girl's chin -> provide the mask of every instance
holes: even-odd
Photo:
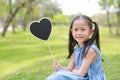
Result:
[[[83,42],[77,41],[79,45],[83,46],[85,44]]]
[[[82,43],[83,41],[79,39],[75,40],[79,43]]]

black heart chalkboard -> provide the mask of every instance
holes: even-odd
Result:
[[[49,37],[52,29],[52,25],[50,20],[46,18],[43,18],[39,21],[41,22],[35,22],[31,23],[30,28],[31,33],[38,38],[44,40],[48,40]]]

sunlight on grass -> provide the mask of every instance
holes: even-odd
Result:
[[[45,78],[49,75],[54,72],[53,68],[52,67],[52,61],[54,60],[51,55],[47,46],[48,44],[55,58],[56,59],[63,65],[67,65],[69,61],[69,59],[67,60],[66,58],[68,54],[67,48],[68,44],[68,27],[63,26],[65,27],[54,26],[52,32],[48,41],[39,40],[39,39],[35,37],[28,31],[24,32],[20,30],[14,35],[10,32],[8,32],[6,37],[0,37],[0,80],[45,80]],[[119,78],[120,68],[119,70],[120,64],[119,65],[120,56],[120,45],[119,47],[120,41],[120,37],[118,36],[114,36],[113,34],[109,34],[108,32],[108,28],[102,27],[100,27],[101,41],[101,52],[104,60],[103,65],[107,78],[107,80],[119,80],[120,76]],[[113,73],[115,74],[110,74]]]
[[[41,57],[43,58],[39,57],[34,59],[29,59],[19,62],[11,61],[10,63],[8,62],[1,62],[1,66],[3,67],[0,67],[1,70],[0,71],[2,72],[0,76],[2,77],[6,77],[5,76],[10,74],[15,73],[17,74],[19,69],[26,68],[32,65],[36,62],[40,60],[40,61],[47,60],[51,58],[51,56],[47,55],[49,56]],[[22,65],[22,66],[21,67],[21,65]]]

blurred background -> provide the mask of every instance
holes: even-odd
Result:
[[[1,36],[5,36],[7,32],[7,29],[11,29],[15,35],[16,29],[21,29],[26,30],[26,28],[27,28],[31,21],[35,21],[40,19],[42,17],[47,17],[51,19],[54,25],[55,24],[66,24],[68,25],[71,20],[72,17],[73,19],[73,16],[78,14],[82,14],[90,16],[97,22],[102,26],[108,27],[111,34],[112,32],[111,27],[116,27],[116,32],[113,34],[120,35],[120,1],[118,0],[83,0],[85,1],[79,0],[65,0],[67,1],[61,0],[46,0],[48,1],[40,0],[0,0],[0,28]]]
[[[49,51],[44,42],[33,37],[29,31],[29,25],[34,21],[39,21],[41,18],[46,17],[50,19],[52,21],[53,27],[52,33],[48,42],[52,50],[54,55],[62,65],[67,65],[68,60],[65,59],[68,53],[67,49],[68,39],[68,32],[70,23],[74,17],[75,16],[81,14],[83,14],[89,16],[93,19],[93,21],[97,22],[100,28],[101,40],[101,50],[103,57],[105,61],[103,64],[107,77],[107,80],[119,80],[120,78],[120,74],[119,76],[120,70],[119,68],[120,66],[119,62],[120,58],[120,46],[119,48],[120,40],[120,0],[0,0],[0,65],[0,80],[43,80],[54,71],[52,68],[52,59],[49,54]]]

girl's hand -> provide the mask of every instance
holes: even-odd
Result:
[[[74,73],[80,75],[79,71],[74,69],[74,70],[71,71]]]
[[[55,70],[59,70],[63,68],[55,59],[53,62],[53,67]]]

